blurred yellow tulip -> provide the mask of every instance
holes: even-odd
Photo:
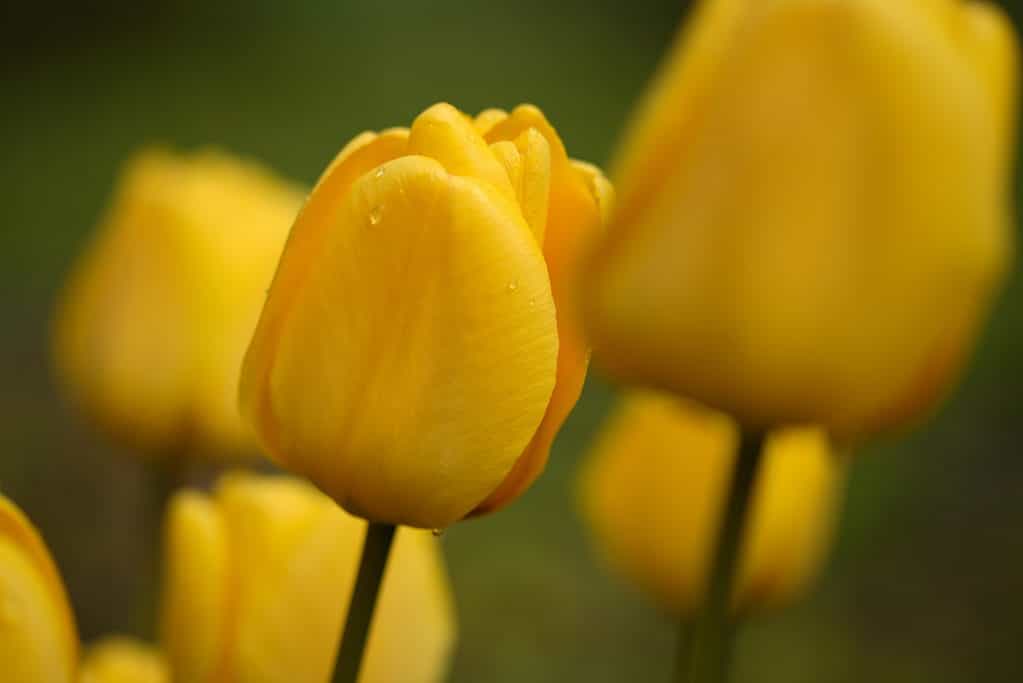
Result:
[[[110,209],[74,270],[62,296],[55,322],[55,364],[72,398],[103,427],[132,446],[156,454],[185,449],[234,454],[247,448],[253,440],[238,414],[236,396],[241,363],[291,223],[301,204],[303,193],[258,166],[211,150],[183,156],[154,148],[139,153],[125,165]]]
[[[170,675],[163,657],[155,648],[130,638],[114,636],[106,638],[88,648],[81,665],[79,683],[171,683]]]
[[[212,498],[196,492],[179,492],[170,504],[167,523],[161,637],[175,680],[191,683],[230,681],[237,683],[323,683],[329,679],[346,610],[346,599],[354,582],[367,523],[348,515],[308,483],[288,478],[234,474],[222,478]],[[456,633],[451,596],[437,540],[428,532],[402,528],[397,535],[372,624],[360,682],[436,683],[444,678]]]
[[[593,537],[614,567],[667,608],[686,615],[701,608],[707,589],[713,549],[735,461],[737,430],[732,419],[665,395],[643,393],[627,396],[603,429],[580,475],[581,505]],[[801,428],[776,431],[767,440],[765,456],[753,493],[748,526],[742,540],[734,595],[736,609],[743,611],[770,608],[792,599],[814,579],[829,546],[844,472],[820,429]]]
[[[581,242],[598,229],[611,196],[610,186],[595,167],[570,160],[558,135],[535,106],[522,105],[509,114],[491,109],[472,120],[447,104],[437,104],[417,117],[411,128],[358,135],[339,154],[320,179],[294,225],[243,368],[240,404],[270,453],[284,467],[307,476],[347,510],[372,521],[439,529],[468,515],[491,511],[513,500],[541,473],[555,434],[580,395],[589,355],[572,314],[570,284]]]
[[[77,631],[61,578],[43,541],[31,523],[11,501],[0,495],[0,679],[12,683],[71,683],[75,682],[78,652]]]
[[[710,0],[701,3],[667,58],[627,132],[613,174],[620,197],[607,235],[588,262],[584,307],[597,359],[621,379],[671,390],[736,416],[744,425],[760,429],[783,424],[821,424],[842,440],[908,422],[932,408],[953,382],[970,351],[1011,260],[1013,245],[1008,191],[1016,122],[1017,44],[1008,20],[990,4],[949,0],[776,0],[768,1]]]

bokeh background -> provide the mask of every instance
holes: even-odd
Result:
[[[85,641],[109,631],[153,633],[137,595],[149,593],[158,512],[147,503],[148,477],[139,462],[110,446],[62,403],[47,364],[51,305],[70,263],[102,211],[120,162],[141,144],[157,141],[185,148],[216,145],[266,162],[290,177],[310,184],[343,143],[363,129],[407,124],[424,106],[445,99],[467,111],[531,101],[543,107],[577,157],[604,163],[629,110],[686,10],[684,3],[661,0],[520,0],[509,2],[459,0],[263,1],[137,0],[7,3],[0,15],[0,487],[22,505],[44,531],[65,577]],[[813,594],[789,611],[756,620],[740,635],[736,681],[754,682],[1023,682],[1023,278],[1015,274],[964,382],[937,417],[912,433],[864,448],[854,464],[839,540],[828,569]],[[573,481],[579,459],[614,398],[614,390],[596,376],[558,441],[546,476],[514,506],[499,514],[456,526],[442,538],[457,596],[462,635],[450,679],[459,682],[668,681],[676,626],[632,589],[608,574],[590,549],[576,511]],[[1020,7],[1006,5],[1019,24]]]

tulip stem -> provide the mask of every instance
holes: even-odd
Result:
[[[734,581],[738,569],[740,548],[763,450],[764,437],[762,433],[742,430],[735,467],[719,532],[707,596],[701,612],[694,621],[685,620],[681,625],[677,656],[676,683],[725,683],[729,676],[736,625],[730,612]]]
[[[343,633],[332,679],[334,683],[356,683],[381,583],[388,559],[396,527],[390,524],[369,523],[367,530],[357,577],[347,612],[347,618]]]

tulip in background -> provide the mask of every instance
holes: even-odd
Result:
[[[613,170],[619,197],[608,233],[588,265],[584,304],[596,358],[620,379],[671,390],[736,416],[745,427],[761,429],[790,423],[821,424],[844,441],[920,418],[947,392],[968,357],[1011,261],[1013,248],[1008,181],[1016,126],[1017,47],[1009,21],[991,4],[948,0],[774,1],[709,0],[700,4],[633,118]]]
[[[168,673],[159,653],[149,646],[125,637],[111,637],[90,648],[79,662],[80,647],[74,618],[61,577],[41,536],[24,514],[7,498],[0,494],[0,680],[4,683],[169,683]]]
[[[640,393],[626,396],[601,431],[579,477],[582,510],[594,540],[612,565],[671,613],[692,616],[698,612],[706,596],[715,541],[735,463],[737,429],[732,419],[666,395]],[[745,613],[780,606],[802,593],[816,575],[828,551],[845,472],[820,429],[800,428],[776,431],[768,439],[762,471],[755,485],[748,524],[742,541],[737,580],[733,590],[733,611]]]
[[[123,170],[112,204],[92,241],[76,265],[60,301],[55,322],[55,364],[69,394],[86,413],[118,439],[145,454],[179,453],[238,454],[252,448],[252,439],[237,411],[237,387],[241,363],[289,229],[303,197],[301,190],[256,165],[212,150],[181,156],[161,149],[147,149],[130,160]]]
[[[82,661],[78,683],[172,683],[167,665],[163,657],[155,648],[124,637],[110,637],[90,646],[84,656]]]
[[[343,512],[330,499],[306,483],[292,478],[234,474],[223,476],[211,497],[191,490],[178,493],[171,501],[167,520],[161,638],[176,680],[197,683],[229,680],[238,683],[325,683],[331,671],[344,615],[344,604],[334,596],[353,585],[366,523]],[[452,600],[437,540],[427,531],[401,529],[384,580],[360,680],[364,683],[439,683],[445,677],[456,634]]]
[[[349,143],[325,171],[295,222],[243,368],[240,404],[273,458],[284,467],[308,477],[347,510],[375,522],[437,528],[505,505],[527,488],[543,469],[553,437],[578,398],[589,358],[572,313],[570,282],[581,244],[598,230],[612,190],[596,168],[569,159],[560,138],[538,109],[525,104],[509,114],[491,109],[473,120],[446,104],[435,105],[418,116],[410,128],[362,134]]]

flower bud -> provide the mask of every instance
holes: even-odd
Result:
[[[746,426],[762,429],[785,424],[820,424],[841,440],[909,422],[930,410],[950,387],[965,362],[1006,273],[1013,247],[1009,178],[1016,122],[1016,42],[1008,20],[990,4],[949,0],[780,1],[765,3],[710,0],[702,3],[667,58],[627,131],[613,174],[619,194],[610,228],[588,264],[584,305],[597,359],[619,378],[673,391],[734,415]]]
[[[77,631],[61,578],[40,535],[20,510],[8,499],[0,495],[0,676],[5,681],[21,683],[71,683],[75,682],[78,652]]]
[[[289,478],[234,474],[221,479],[212,497],[189,491],[179,492],[170,503],[166,528],[165,583],[162,599],[161,640],[176,680],[198,683],[230,680],[236,683],[322,683],[330,678],[352,587],[356,576],[366,523],[343,512],[334,502],[307,483]],[[361,683],[439,683],[445,675],[456,632],[449,588],[437,540],[427,531],[399,529],[384,576],[360,676]]]
[[[79,683],[171,683],[170,675],[163,657],[155,648],[130,638],[114,636],[106,638],[88,648],[81,665]]]
[[[589,355],[572,314],[570,284],[581,242],[599,227],[611,190],[596,168],[570,160],[558,135],[535,107],[522,105],[509,114],[491,109],[473,120],[446,104],[437,104],[418,116],[411,128],[361,134],[348,144],[325,171],[295,222],[244,364],[240,396],[243,410],[272,456],[284,467],[307,477],[349,511],[373,521],[434,528],[505,505],[527,488],[544,467],[551,442],[581,392]]]
[[[706,596],[717,536],[734,465],[738,431],[731,418],[667,396],[643,393],[627,396],[601,432],[580,476],[581,507],[594,539],[615,568],[670,611],[685,614],[697,612]],[[844,472],[822,431],[812,427],[774,431],[767,440],[741,544],[734,599],[737,611],[761,610],[783,604],[803,592],[819,570],[829,545]]]
[[[112,204],[71,275],[60,302],[55,323],[55,364],[72,398],[97,423],[129,445],[151,453],[187,450],[234,454],[251,446],[252,437],[239,416],[236,398],[241,363],[290,226],[303,198],[301,192],[258,166],[210,150],[185,156],[151,148],[130,159],[122,172]]]

